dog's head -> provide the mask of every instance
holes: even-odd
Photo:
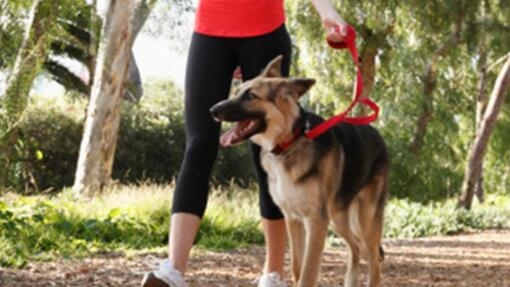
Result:
[[[281,76],[281,65],[283,57],[279,56],[268,64],[264,71],[257,77],[242,84],[237,94],[232,98],[219,102],[210,109],[212,115],[217,121],[236,122],[234,127],[221,136],[221,145],[226,146],[250,139],[267,150],[271,150],[278,144],[292,139],[294,135],[294,126],[300,115],[300,108],[297,100],[309,90],[311,86],[315,83],[315,79],[301,78],[289,78]]]

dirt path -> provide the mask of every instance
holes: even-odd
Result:
[[[386,252],[386,259],[383,269],[383,286],[415,286],[419,287],[436,286],[510,287],[510,230],[441,237],[435,237],[413,240],[386,240],[384,244]],[[51,286],[138,286],[143,273],[157,264],[160,254],[146,255],[133,258],[111,255],[78,261],[65,261],[32,263],[22,270],[0,268],[0,287]],[[189,271],[188,283],[190,287],[227,286],[254,286],[253,280],[258,276],[263,261],[264,253],[262,247],[220,253],[200,251],[194,254]],[[320,287],[342,286],[345,265],[346,251],[344,247],[327,248],[324,258]],[[361,270],[366,271],[366,264]]]

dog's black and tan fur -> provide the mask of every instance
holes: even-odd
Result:
[[[377,131],[369,125],[358,126],[342,123],[312,141],[302,136],[303,131],[323,121],[320,117],[304,110],[297,101],[316,82],[312,79],[298,78],[282,78],[280,74],[281,56],[270,63],[261,75],[243,84],[237,96],[219,103],[210,109],[212,114],[219,121],[237,122],[236,127],[222,138],[224,145],[235,143],[249,138],[262,147],[261,162],[268,175],[271,196],[284,213],[291,245],[291,267],[296,287],[316,287],[324,245],[329,223],[335,233],[345,239],[350,250],[344,286],[353,287],[358,285],[360,255],[367,260],[369,266],[368,287],[380,286],[380,264],[383,255],[381,241],[384,207],[388,191],[389,156],[383,140]],[[288,149],[281,151],[277,145],[296,138]]]

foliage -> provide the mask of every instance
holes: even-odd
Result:
[[[391,27],[391,31],[377,48],[375,82],[370,96],[381,106],[382,112],[375,125],[381,130],[390,147],[393,165],[391,189],[394,196],[422,201],[442,199],[455,194],[460,190],[468,150],[475,134],[475,117],[479,83],[479,71],[510,51],[510,7],[497,0],[475,1],[453,0],[435,0],[424,3],[420,1],[401,2],[393,1],[347,1],[337,2],[338,11],[358,32],[358,47],[361,53],[369,43],[369,39]],[[330,49],[325,42],[325,35],[320,22],[310,3],[303,1],[287,1],[288,18],[287,25],[294,40],[295,50],[293,73],[318,79],[305,103],[325,118],[343,110],[350,101],[354,73],[352,61],[346,52]],[[485,186],[488,191],[508,191],[508,165],[503,159],[508,159],[509,149],[491,148],[484,168],[487,174]],[[417,130],[417,121],[425,108],[431,111],[420,155],[414,155],[408,150]],[[501,147],[504,141],[508,147],[508,137],[501,135],[507,130],[499,123],[494,137],[498,143],[492,143],[492,147]],[[431,80],[433,90],[430,98],[424,97],[427,80]],[[494,81],[497,70],[489,70],[487,81],[489,89]],[[433,78],[427,79],[429,65],[433,65]],[[453,39],[457,39],[449,49],[444,45]],[[488,62],[483,65],[479,59],[485,54]]]
[[[73,181],[83,128],[83,113],[86,104],[78,99],[71,102],[54,99],[43,99],[33,98],[20,127],[22,134],[21,140],[25,143],[25,149],[26,153],[24,158],[19,158],[16,162],[23,165],[24,174],[31,174],[31,187],[22,189],[27,192],[44,190],[48,191],[72,185]],[[25,176],[11,177],[12,180],[18,179],[27,181],[26,175]]]
[[[487,229],[501,229],[510,227],[510,198],[503,196],[491,195],[485,203],[479,205],[470,212],[464,209],[458,209],[456,200],[449,200],[425,204],[397,199],[391,200],[386,209],[385,220],[385,237],[418,237],[447,234],[454,234],[467,231],[474,229],[480,230]]]
[[[382,108],[381,116],[375,124],[381,131],[388,142],[393,162],[391,189],[393,196],[423,202],[448,198],[457,193],[460,188],[467,153],[476,132],[475,116],[481,71],[488,67],[486,93],[494,80],[498,66],[491,65],[510,50],[510,7],[502,0],[469,1],[465,0],[443,0],[402,2],[390,0],[364,1],[347,0],[335,2],[340,14],[357,29],[360,52],[367,46],[370,38],[386,31],[390,31],[377,47],[375,84],[370,95]],[[125,105],[113,176],[124,183],[143,180],[168,181],[177,176],[184,146],[184,139],[181,96],[165,95],[164,91],[173,89],[166,83],[150,83],[145,89],[148,96],[138,105]],[[10,155],[9,164],[0,164],[0,174],[7,175],[11,186],[18,190],[35,183],[42,190],[70,185],[74,172],[74,165],[83,117],[69,117],[69,111],[53,109],[52,104],[43,102],[28,110],[21,141],[13,142],[16,152]],[[287,26],[293,39],[293,75],[318,78],[317,84],[304,100],[306,105],[325,117],[342,110],[350,100],[354,74],[348,53],[329,49],[325,42],[320,20],[309,1],[287,1]],[[485,164],[485,189],[490,193],[507,193],[510,189],[510,152],[507,147],[510,143],[508,100],[502,112],[487,153]],[[4,44],[0,49],[0,70],[10,67],[21,39],[20,32],[31,1],[8,0],[1,3],[0,17],[7,20],[0,25],[0,38]],[[191,1],[160,0],[147,25],[146,32],[172,39],[178,44],[187,43],[177,29],[193,11]],[[253,177],[247,148],[243,146],[220,151],[214,176],[217,182],[227,182],[232,178],[247,184]],[[88,26],[84,1],[78,1],[76,5],[65,5],[69,0],[62,0],[58,10],[60,24],[70,22]],[[431,109],[431,115],[423,141],[423,147],[419,156],[409,152],[409,145],[416,133],[417,120],[425,107]],[[55,25],[55,38],[84,48],[86,41],[68,41],[72,36],[64,25]],[[434,89],[429,102],[424,100],[424,91],[427,80],[427,69],[433,62],[435,66]],[[452,36],[459,37],[454,46],[446,50],[441,48]],[[10,127],[1,121],[6,118],[0,113],[0,135]]]
[[[217,187],[214,191],[211,200],[197,236],[196,240],[199,245],[208,249],[221,250],[246,247],[255,244],[264,244],[264,239],[259,228],[259,224],[258,197],[258,193],[253,191],[256,187],[252,186],[248,189],[243,189],[239,190],[239,186],[235,185]]]
[[[100,31],[102,25],[100,16],[96,14],[95,7],[83,0],[75,1],[71,3],[62,3],[54,13],[59,14],[56,23],[57,30],[53,36],[50,48],[51,54],[45,59],[44,66],[45,70],[51,75],[52,79],[64,86],[68,90],[73,90],[82,93],[81,96],[90,94],[91,80],[86,81],[79,76],[75,74],[69,66],[63,63],[62,59],[76,63],[80,63],[82,67],[87,69],[89,79],[93,79],[94,68],[99,41]]]
[[[106,198],[97,198],[93,200],[75,198],[69,190],[61,194],[58,198],[38,197],[16,197],[8,198],[0,204],[0,246],[0,265],[8,265],[23,266],[27,261],[28,257],[43,258],[54,256],[83,256],[93,254],[100,251],[104,251],[127,248],[136,249],[164,244],[168,215],[168,202],[161,194],[161,201],[152,201],[148,198],[137,197],[135,202],[128,194],[122,195],[123,199],[130,204],[121,208],[119,202]],[[110,198],[120,199],[120,197],[110,194]],[[103,200],[112,200],[108,203]]]
[[[24,196],[9,194],[0,197],[0,266],[23,266],[30,260],[48,260],[57,257],[82,257],[104,252],[164,249],[167,243],[172,185],[151,185],[143,184],[139,186],[115,186],[105,193],[89,198],[76,197],[69,189],[55,196],[42,195],[36,196]],[[480,204],[471,212],[456,209],[454,200],[427,204],[423,204],[397,199],[390,201],[386,209],[385,228],[385,237],[415,237],[457,233],[474,229],[510,228],[510,201],[508,197],[492,195],[484,204]],[[263,244],[263,238],[259,225],[259,214],[257,206],[257,194],[252,188],[244,189],[232,185],[226,188],[216,188],[211,197],[196,243],[201,248],[220,250],[245,247],[255,244]]]
[[[185,145],[182,94],[171,82],[161,81],[148,81],[145,86],[145,96],[138,104],[124,103],[112,178],[123,183],[131,183],[149,180],[155,182],[169,182],[178,175]],[[48,190],[60,190],[63,186],[72,186],[82,133],[86,103],[81,99],[47,99],[34,97],[20,126],[22,133],[20,154],[10,160],[17,164],[16,173],[7,174],[8,181],[2,184],[19,191],[26,190],[25,183],[29,192]],[[248,149],[244,146],[220,150],[213,174],[214,183],[227,183],[232,180],[245,186],[253,180],[253,173],[251,165],[251,157]]]
[[[49,43],[50,35],[53,28],[54,15],[50,12],[55,2],[51,0],[44,1],[35,1],[28,15],[28,20],[26,21],[20,46],[16,53],[12,72],[9,76],[5,89],[0,98],[0,148],[3,152],[0,156],[0,164],[4,166],[1,168],[0,181],[3,184],[11,179],[20,186],[19,182],[27,179],[31,176],[25,172],[23,159],[26,159],[27,151],[24,143],[20,136],[19,124],[22,119],[24,111],[28,103],[29,93],[33,82],[39,71],[46,53],[46,49]],[[7,2],[2,4],[3,8],[15,10],[17,8],[21,10],[26,1],[23,1],[16,5],[8,5],[13,3]],[[12,20],[13,14],[7,13],[0,16],[4,17],[7,23],[13,23],[18,24],[17,20]],[[1,31],[2,36],[15,31]],[[6,25],[6,30],[13,30]]]
[[[102,195],[88,199],[75,197],[69,189],[56,197],[40,196],[4,196],[0,201],[0,265],[23,266],[30,259],[44,259],[54,257],[81,257],[105,251],[122,250],[135,250],[162,247],[167,242],[171,193],[170,186],[144,185],[140,187],[129,186],[113,189]],[[258,214],[255,209],[253,193],[245,193],[235,196],[234,201],[226,198],[226,191],[218,191],[210,201],[209,210],[205,217],[203,226],[197,238],[197,244],[206,248],[221,249],[245,246],[249,244],[261,244],[263,239],[258,227]]]
[[[184,148],[183,112],[181,92],[177,90],[171,82],[159,82],[155,81],[146,85],[145,96],[139,104],[124,104],[123,108],[116,153],[114,163],[113,177],[122,181],[128,181],[149,179],[157,181],[169,181],[175,176],[180,165]]]
[[[189,36],[192,32],[193,26],[194,5],[192,0],[159,0],[144,28],[144,32],[148,35],[155,37],[171,40],[168,47],[180,52],[184,52],[189,44]]]
[[[0,2],[0,17],[1,21],[0,26],[0,43],[2,43],[0,51],[0,71],[13,66],[19,46],[21,45],[23,33],[23,29],[22,25],[24,20],[26,20],[26,16],[24,12],[28,9],[31,1],[14,1],[10,0]]]

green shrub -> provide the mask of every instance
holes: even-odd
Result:
[[[449,198],[456,195],[459,191],[462,183],[463,172],[458,169],[461,165],[453,165],[442,159],[439,153],[435,155],[424,153],[420,158],[414,155],[409,152],[405,143],[399,142],[389,146],[392,159],[392,164],[390,174],[390,193],[392,197],[410,199],[417,202],[427,202]]]
[[[181,95],[171,83],[155,81],[147,84],[144,98],[139,104],[125,103],[123,108],[112,177],[122,183],[142,182],[147,180],[160,183],[172,181],[178,174],[185,146],[185,140],[183,114],[183,105]],[[61,99],[55,100],[35,98],[27,110],[25,118],[21,125],[22,135],[22,156],[18,156],[15,161],[18,172],[9,176],[10,182],[3,184],[20,190],[20,186],[29,185],[34,190],[58,190],[73,184],[81,139],[83,131],[84,113],[87,103],[79,100],[69,101]],[[247,186],[254,179],[250,151],[243,145],[236,147],[220,150],[212,177],[215,183],[227,183],[231,181]]]
[[[491,229],[510,228],[510,198],[506,196],[490,195],[484,204],[475,204],[472,210],[468,211],[464,209],[457,208],[457,201],[452,199],[438,202],[423,204],[402,199],[392,199],[386,208],[385,219],[385,237],[419,237],[446,234],[454,234],[473,229],[483,230],[484,229]]]
[[[28,109],[21,126],[22,133],[22,139],[26,144],[26,150],[28,155],[25,160],[27,173],[31,174],[32,178],[30,182],[33,186],[31,187],[42,190],[53,189],[58,190],[65,186],[70,186],[73,182],[83,129],[83,113],[85,106],[84,102],[65,103],[59,103],[53,100],[37,100],[37,103],[33,103]]]

